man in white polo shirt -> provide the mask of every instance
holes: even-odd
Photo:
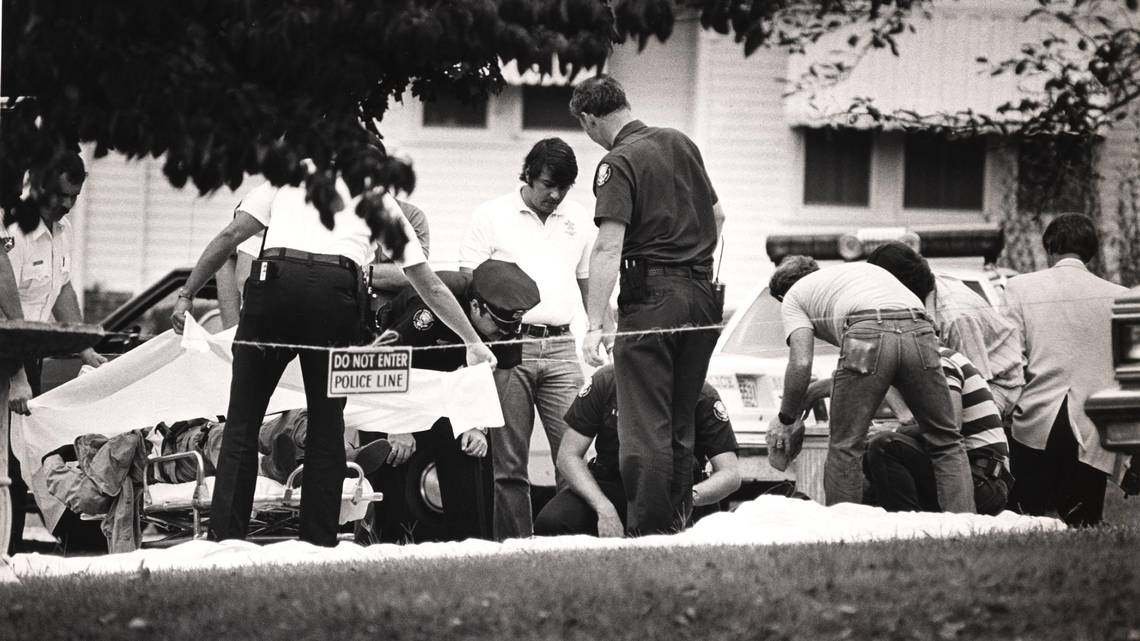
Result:
[[[538,141],[526,156],[520,176],[523,185],[477,207],[461,247],[460,269],[471,270],[488,258],[517,263],[537,284],[542,301],[523,316],[522,339],[531,341],[523,344],[521,365],[495,371],[506,425],[491,435],[494,490],[494,536],[500,540],[533,535],[533,521],[527,465],[536,407],[551,446],[551,456],[556,460],[558,447],[566,427],[564,416],[584,379],[569,325],[585,300],[593,227],[587,210],[573,202],[563,202],[579,171],[572,148],[558,137]],[[559,488],[566,485],[558,478]]]
[[[180,333],[192,298],[242,242],[265,228],[264,248],[244,286],[243,304],[233,350],[233,373],[229,405],[211,506],[210,535],[215,540],[246,537],[257,475],[257,438],[267,405],[287,364],[298,355],[306,390],[309,422],[306,440],[306,469],[303,475],[300,538],[316,545],[335,546],[341,491],[345,468],[343,411],[346,399],[327,397],[328,354],[327,350],[250,345],[241,342],[343,347],[363,340],[361,268],[373,259],[376,249],[367,222],[355,213],[361,198],[380,198],[385,216],[396,218],[409,241],[397,263],[436,315],[466,341],[468,365],[496,361],[449,290],[428,266],[413,229],[390,194],[374,191],[353,198],[342,179],[335,186],[344,205],[335,215],[333,229],[324,228],[316,208],[307,201],[304,187],[259,187],[244,198],[233,221],[209,243],[188,279],[172,315],[173,328]]]

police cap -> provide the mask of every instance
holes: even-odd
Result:
[[[524,313],[540,303],[540,295],[536,284],[516,263],[491,259],[483,262],[474,269],[470,286],[470,294],[484,303],[497,318],[507,321],[519,321]]]

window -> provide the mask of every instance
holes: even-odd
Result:
[[[466,104],[456,97],[448,94],[439,94],[433,100],[423,102],[423,126],[429,127],[480,128],[487,128],[487,97],[477,98]]]
[[[871,148],[872,138],[869,132],[835,129],[806,129],[805,134],[805,167],[803,203],[810,204],[867,206],[869,202]]]
[[[981,210],[983,206],[985,159],[985,140],[980,137],[952,140],[943,135],[919,133],[907,135],[905,145],[904,208],[915,208]]]
[[[572,86],[541,86],[529,85],[522,88],[523,129],[579,130],[579,123],[569,112],[568,106],[572,93]]]

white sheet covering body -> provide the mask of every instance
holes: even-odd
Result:
[[[235,328],[212,336],[189,318],[183,337],[167,331],[110,362],[30,401],[31,416],[13,416],[11,445],[44,515],[45,527],[53,529],[65,507],[48,493],[41,469],[41,459],[47,453],[89,432],[110,435],[166,422],[221,415],[227,413],[232,365],[232,344]],[[381,431],[391,433],[408,433],[426,430],[441,417],[450,417],[456,435],[473,427],[502,427],[503,418],[490,366],[485,364],[452,372],[412,369],[408,392],[350,396],[345,412],[346,430]],[[307,406],[298,358],[288,365],[266,411],[272,413]]]

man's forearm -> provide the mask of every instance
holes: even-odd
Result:
[[[780,412],[786,416],[796,418],[802,410],[802,406],[811,376],[811,369],[789,360],[785,373],[784,389]]]
[[[589,470],[584,460],[579,456],[568,455],[564,456],[559,455],[558,460],[558,468],[566,479],[568,486],[597,513],[610,509],[616,509],[605,495]]]
[[[228,257],[234,252],[237,242],[230,243],[228,237],[219,235],[212,240],[203,251],[187,279],[184,288],[191,294],[196,294],[225,263]]]
[[[404,271],[393,263],[375,263],[370,266],[371,270],[371,284],[373,288],[380,290],[397,290],[407,285],[409,281]]]
[[[10,260],[6,254],[0,254],[0,314],[3,318],[11,320],[23,320],[23,313],[13,267]]]
[[[588,329],[597,329],[602,327],[609,300],[616,282],[619,269],[621,246],[605,246],[596,244],[592,253],[590,263],[590,275],[586,291],[588,324]]]
[[[740,487],[741,482],[739,474],[725,470],[715,471],[710,476],[693,487],[695,497],[694,504],[698,506],[714,504],[719,502]]]
[[[404,269],[404,271],[409,281],[425,303],[440,319],[447,326],[464,340],[468,344],[480,343],[482,340],[470,322],[469,318],[450,291],[425,262]]]
[[[82,314],[80,310],[77,295],[71,282],[67,282],[62,288],[53,308],[53,316],[57,322],[78,324],[83,322]]]

